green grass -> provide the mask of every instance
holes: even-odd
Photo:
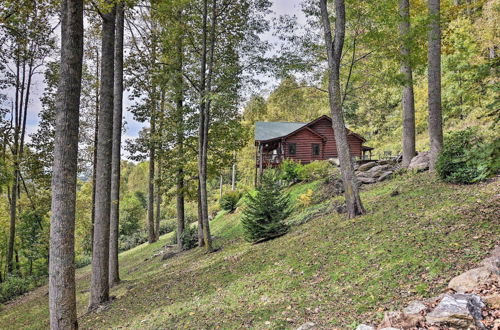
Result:
[[[86,267],[77,271],[77,290],[79,323],[82,328],[125,328],[148,329],[209,328],[293,328],[309,320],[324,328],[348,328],[362,321],[380,318],[384,310],[398,308],[411,300],[438,294],[452,277],[478,263],[499,240],[500,184],[498,180],[471,186],[456,186],[435,181],[427,173],[400,177],[365,188],[362,195],[368,214],[351,220],[326,209],[312,211],[317,205],[304,210],[297,210],[295,215],[309,212],[314,214],[305,224],[295,227],[285,236],[257,245],[244,242],[238,214],[220,214],[211,223],[218,253],[206,254],[200,249],[191,250],[166,261],[150,257],[168,241],[168,234],[155,244],[141,246],[120,255],[122,283],[110,292],[117,298],[101,313],[86,314],[90,269]],[[46,328],[48,324],[47,288],[43,287],[0,308],[0,329],[18,328],[29,329]],[[296,196],[310,188],[314,190],[317,184],[291,186],[290,194]],[[401,194],[389,196],[396,188]]]

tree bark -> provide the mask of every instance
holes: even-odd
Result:
[[[162,198],[161,193],[161,188],[159,183],[157,181],[156,186],[156,202],[155,223],[155,241],[158,241],[160,236],[160,229],[161,211],[160,213],[161,207]],[[161,180],[161,176],[162,168],[161,162],[159,160],[157,171],[157,180]]]
[[[400,71],[403,76],[402,109],[403,133],[402,141],[403,147],[403,157],[402,164],[404,168],[408,167],[412,158],[416,155],[415,144],[415,110],[413,85],[412,70],[409,45],[408,46],[410,35],[410,5],[409,0],[399,0],[399,12],[401,19],[399,27],[401,42],[400,54],[401,56],[401,66]]]
[[[75,213],[78,148],[79,114],[83,53],[83,0],[64,0],[61,7],[61,56],[60,79],[58,92],[56,122],[55,127],[54,154],[52,185],[52,192],[49,263],[49,291],[50,325],[51,329],[77,329],[76,297],[75,286],[74,250]]]
[[[321,14],[328,56],[329,76],[329,85],[328,87],[330,107],[332,115],[332,122],[339,160],[345,193],[347,212],[348,217],[352,218],[365,213],[360,197],[356,178],[349,149],[346,130],[344,122],[340,88],[340,65],[343,46],[345,35],[345,6],[343,0],[335,0],[335,10],[336,16],[334,41],[332,39],[329,16],[327,6],[327,0],[320,0],[320,4]]]
[[[203,228],[204,245],[209,253],[213,250],[208,217],[208,197],[206,181],[207,181],[207,164],[208,128],[209,120],[207,111],[208,95],[207,91],[209,91],[206,72],[207,68],[207,56],[208,14],[208,1],[204,0],[203,5],[202,40],[200,78],[201,101],[200,106],[199,131],[199,180],[200,196],[201,216]],[[212,26],[215,27],[214,22],[212,22]]]
[[[148,243],[154,243],[156,235],[155,236],[154,219],[154,189],[155,167],[155,149],[153,145],[153,137],[154,123],[154,119],[152,119],[151,124],[151,133],[150,144],[151,142],[149,153],[149,167],[148,190]]]
[[[428,0],[428,7],[430,19],[428,39],[428,98],[429,116],[428,120],[429,124],[430,149],[429,160],[429,170],[434,173],[438,155],[442,149],[443,141],[441,102],[441,40],[440,17],[440,0]]]
[[[114,76],[114,91],[113,134],[112,159],[111,190],[110,228],[109,273],[109,285],[111,287],[120,282],[119,271],[118,249],[119,229],[119,210],[120,188],[121,141],[122,125],[123,93],[123,51],[124,29],[124,3],[121,2],[116,5],[116,22]]]
[[[96,181],[97,157],[98,130],[99,124],[99,91],[100,85],[99,78],[99,54],[97,50],[96,59],[96,73],[97,81],[95,93],[95,120],[94,135],[93,148],[94,146],[93,155],[93,160],[92,191],[92,201],[91,224],[92,224],[91,231],[91,243],[93,246],[94,236],[95,213]]]
[[[96,201],[94,235],[92,265],[92,271],[89,310],[93,309],[109,300],[109,251],[110,229],[111,187],[112,143],[113,128],[114,60],[115,26],[116,9],[114,5],[110,12],[101,15],[103,20],[102,37],[102,47],[100,99],[99,124],[97,154],[96,183]]]
[[[204,246],[205,242],[204,243],[203,224],[203,219],[201,201],[201,195],[200,180],[198,179],[197,199],[198,211],[198,246],[200,247]]]
[[[177,224],[177,235],[178,249],[182,251],[184,247],[180,238],[185,228],[185,203],[184,180],[184,168],[183,164],[184,154],[184,126],[183,122],[184,116],[184,106],[183,108],[184,100],[183,69],[183,50],[182,35],[179,35],[177,42],[177,75],[175,100],[176,102],[176,116],[177,134],[176,139],[178,154],[178,160],[176,190],[176,202]],[[179,11],[179,19],[181,16],[183,11]]]

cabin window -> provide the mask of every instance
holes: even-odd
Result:
[[[295,155],[296,153],[297,148],[296,143],[289,143],[288,146],[288,151],[290,155]]]
[[[312,155],[315,156],[319,156],[320,154],[320,145],[318,144],[312,144]]]

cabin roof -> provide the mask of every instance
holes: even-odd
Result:
[[[267,122],[257,121],[255,128],[255,141],[262,141],[269,140],[285,136],[307,125],[309,123],[293,122]]]

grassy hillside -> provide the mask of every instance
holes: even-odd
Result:
[[[294,219],[310,220],[305,224],[293,227],[290,233],[277,239],[256,245],[243,242],[239,214],[221,214],[212,223],[218,252],[208,255],[197,249],[185,252],[165,261],[153,256],[167,243],[170,233],[154,244],[141,246],[120,255],[122,283],[111,290],[116,300],[98,313],[86,314],[90,273],[89,266],[77,271],[79,324],[83,328],[139,328],[144,329],[207,328],[293,328],[309,320],[324,328],[348,328],[368,319],[380,317],[384,310],[398,307],[414,299],[439,293],[452,277],[474,265],[500,240],[500,183],[498,178],[487,183],[470,186],[458,186],[437,182],[426,173],[401,177],[365,188],[362,195],[368,214],[353,220],[346,220],[343,215],[321,213],[329,209],[326,202],[295,212]],[[48,327],[47,287],[43,287],[0,308],[0,328],[38,329]],[[298,192],[318,185],[296,185],[291,193],[296,196]],[[394,197],[390,193],[397,189],[400,193]]]

